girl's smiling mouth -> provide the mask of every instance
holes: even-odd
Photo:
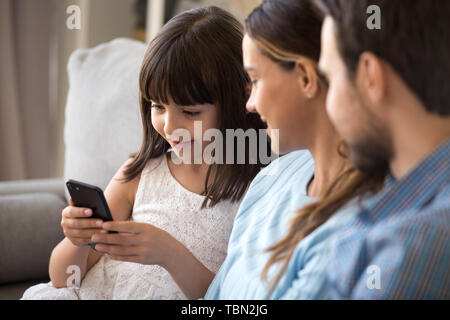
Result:
[[[180,140],[178,141],[169,140],[170,145],[174,148],[178,150],[179,150],[189,145],[193,142],[193,140],[185,141]]]

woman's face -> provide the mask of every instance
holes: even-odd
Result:
[[[187,106],[179,106],[171,102],[168,104],[163,104],[152,101],[151,114],[152,124],[154,128],[171,146],[176,155],[185,162],[199,164],[196,160],[194,163],[195,150],[200,151],[202,156],[204,150],[209,143],[203,141],[203,133],[209,129],[217,129],[219,120],[218,108],[212,104],[207,104]],[[190,153],[185,151],[189,149]],[[186,157],[190,154],[189,158]]]
[[[243,40],[243,54],[244,66],[248,73],[252,81],[252,86],[251,95],[247,103],[247,110],[251,112],[257,112],[268,126],[268,133],[271,138],[271,147],[274,152],[281,154],[300,149],[305,148],[311,132],[312,121],[314,112],[306,104],[307,99],[300,88],[300,83],[299,74],[295,68],[292,70],[284,70],[276,63],[261,53],[257,46],[251,37],[246,34]],[[277,140],[275,129],[279,130]]]

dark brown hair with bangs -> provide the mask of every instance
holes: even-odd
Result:
[[[140,74],[140,104],[143,127],[143,140],[139,151],[131,155],[133,159],[124,172],[126,182],[140,174],[149,160],[165,154],[171,146],[153,127],[151,120],[151,100],[159,103],[168,104],[170,100],[177,105],[184,106],[199,104],[214,104],[219,110],[219,129],[225,138],[227,129],[264,129],[265,126],[256,114],[246,112],[247,90],[249,79],[243,67],[242,52],[243,26],[232,15],[217,7],[205,7],[187,11],[176,16],[169,21],[150,44],[144,57]],[[205,200],[202,207],[213,206],[223,200],[240,201],[250,183],[263,166],[257,155],[257,164],[249,164],[249,142],[246,141],[246,164],[237,164],[237,153],[235,148],[235,164],[213,164],[209,168],[205,185]],[[265,142],[270,145],[267,136],[264,136]],[[222,153],[226,154],[226,145]],[[261,146],[258,140],[257,147]]]

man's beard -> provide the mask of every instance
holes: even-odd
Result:
[[[359,138],[351,143],[347,143],[348,148],[350,151],[350,160],[355,167],[361,171],[366,173],[375,172],[388,171],[390,161],[393,156],[393,151],[392,142],[389,134],[389,130],[374,118],[366,122],[368,126],[366,131],[362,133]]]

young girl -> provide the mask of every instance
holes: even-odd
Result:
[[[144,131],[141,148],[117,172],[104,192],[115,222],[106,223],[88,217],[93,213],[88,208],[75,208],[72,203],[62,211],[62,225],[66,237],[53,251],[49,267],[51,282],[31,287],[25,293],[22,299],[193,299],[203,296],[208,285],[224,260],[229,236],[239,203],[251,181],[263,166],[259,160],[256,164],[210,164],[191,161],[196,147],[203,151],[208,145],[194,133],[194,122],[200,122],[203,130],[218,129],[225,136],[226,129],[263,129],[264,125],[257,115],[247,113],[245,109],[248,76],[243,68],[241,45],[243,34],[241,24],[228,13],[216,7],[207,7],[182,13],[168,22],[150,45],[145,55],[140,74],[141,113]],[[68,278],[67,269],[72,266],[79,266],[82,281],[80,287],[67,286]],[[189,133],[191,138],[186,140],[176,135],[179,128]],[[245,144],[246,160],[249,155],[249,145]],[[89,247],[89,243],[96,243],[95,250]],[[118,231],[111,234],[107,230]]]

